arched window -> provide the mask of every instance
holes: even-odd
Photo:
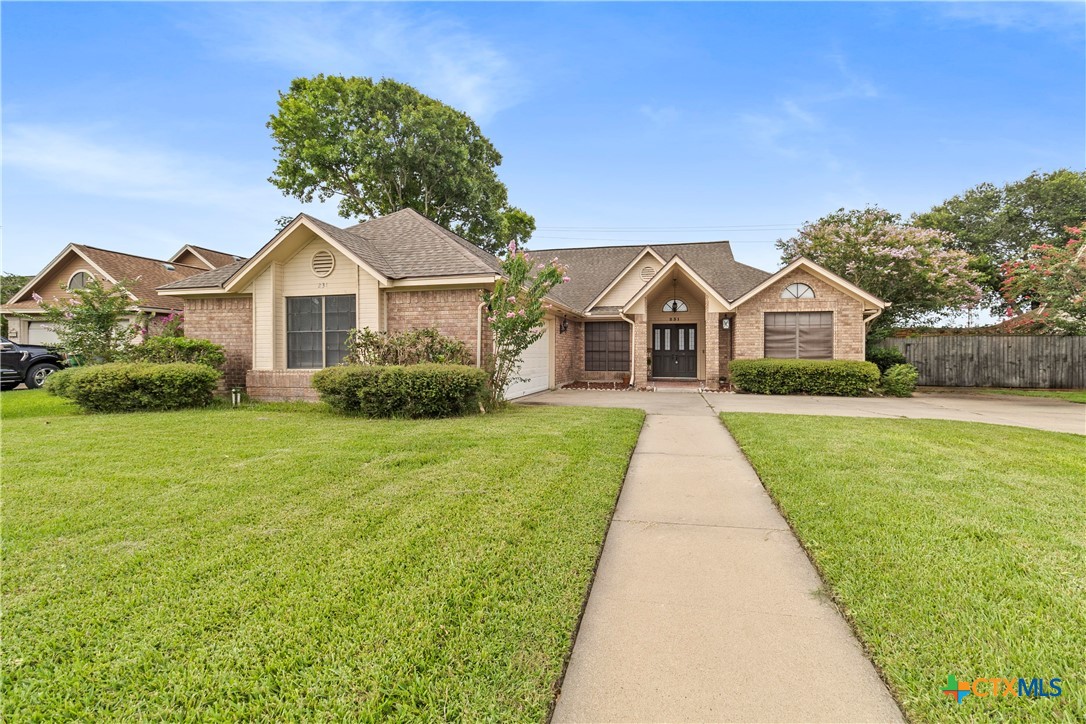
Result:
[[[790,299],[811,299],[815,298],[815,294],[813,290],[809,285],[801,283],[794,283],[787,286],[781,293],[781,298]]]
[[[94,278],[89,272],[79,271],[72,275],[67,285],[67,290],[83,289],[88,282]]]
[[[675,313],[688,311],[687,305],[683,300],[675,298],[668,301],[663,305],[663,311]]]

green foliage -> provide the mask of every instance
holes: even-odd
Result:
[[[858,396],[871,392],[879,382],[879,371],[877,366],[870,362],[838,360],[757,359],[753,360],[733,360],[730,364],[732,382],[739,391],[761,394],[801,394],[847,396]]]
[[[470,365],[474,362],[472,353],[462,341],[441,335],[434,327],[397,333],[376,332],[367,327],[360,330],[353,330],[348,337],[345,363],[359,365],[411,365],[423,363],[454,364]]]
[[[916,387],[919,374],[916,368],[908,364],[895,364],[885,371],[879,385],[886,394],[897,397],[910,397]]]
[[[1031,259],[1034,245],[1054,245],[1066,240],[1064,228],[1080,224],[1086,216],[1086,172],[1061,169],[1048,173],[1034,172],[1024,179],[998,187],[989,183],[983,183],[949,199],[925,213],[914,215],[911,222],[917,226],[949,232],[952,247],[966,252],[973,256],[988,298],[997,310],[1001,294],[1001,266],[1007,263]]]
[[[1028,261],[1011,262],[1003,265],[1003,280],[1001,289],[1007,305],[1006,313],[1011,319],[1007,321],[1012,330],[1024,328],[1034,332],[1086,335],[1086,241],[1081,228],[1069,227],[1065,233],[1065,240],[1057,244],[1039,244],[1031,247],[1032,258]]]
[[[316,75],[292,80],[289,91],[279,94],[278,111],[268,122],[279,156],[275,171],[269,180],[287,195],[306,202],[339,197],[339,214],[344,217],[376,217],[410,207],[492,253],[511,241],[526,242],[536,225],[532,216],[508,204],[508,190],[495,173],[502,157],[471,118],[407,85],[388,79]]]
[[[933,319],[948,311],[965,309],[978,303],[982,293],[977,274],[970,266],[971,258],[966,252],[953,249],[953,237],[948,233],[905,225],[899,216],[876,207],[860,210],[840,210],[802,227],[796,237],[778,241],[777,246],[786,264],[799,256],[806,257],[892,305],[872,322],[872,329],[906,326]]]
[[[23,275],[17,275],[8,273],[4,273],[0,275],[0,304],[7,303],[10,298],[27,284],[34,277]],[[8,321],[6,317],[0,317],[0,336],[8,337]]]
[[[315,372],[312,383],[322,400],[341,413],[357,413],[374,418],[434,418],[458,416],[477,411],[485,395],[488,376],[485,370],[470,366],[450,364],[420,364],[407,366],[367,366],[357,365],[328,368]]]
[[[866,354],[866,360],[875,364],[879,368],[880,374],[883,374],[892,366],[906,363],[906,357],[898,348],[888,347],[868,346]]]
[[[102,412],[162,411],[205,406],[210,403],[220,375],[217,371],[205,365],[186,363],[158,364],[138,362],[119,362],[93,366],[72,368],[56,372],[48,378],[45,388],[49,393],[72,400],[87,412]]]
[[[522,379],[518,375],[524,352],[544,335],[545,297],[556,286],[569,280],[563,268],[558,266],[556,258],[546,262],[537,262],[528,254],[518,249],[516,244],[511,242],[508,246],[501,265],[505,277],[495,282],[493,291],[484,291],[483,296],[488,312],[487,320],[494,337],[494,350],[486,361],[490,375],[490,406],[498,406],[504,401],[505,392],[509,385]]]
[[[224,348],[207,340],[182,337],[150,337],[138,344],[134,344],[127,348],[124,356],[128,361],[164,364],[178,362],[201,364],[220,370],[225,363]]]
[[[59,346],[81,364],[107,363],[122,358],[127,347],[136,336],[137,328],[123,320],[132,312],[133,301],[123,283],[106,287],[98,278],[89,279],[83,288],[71,290],[71,298],[48,302],[35,294],[35,299],[44,312],[44,317],[59,338]]]

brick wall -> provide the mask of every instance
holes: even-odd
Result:
[[[834,315],[834,359],[864,360],[866,334],[863,319],[863,303],[801,269],[798,269],[774,283],[754,297],[738,307],[733,325],[734,358],[739,359],[756,359],[764,357],[764,312],[801,312],[832,311]],[[815,293],[815,299],[781,299],[781,292],[787,285],[798,282],[810,285]]]
[[[719,368],[719,375],[730,378],[729,365],[732,353],[732,336],[734,332],[735,324],[734,318],[732,318],[730,324],[730,329],[720,329],[718,350]],[[721,315],[722,318],[727,315]]]
[[[318,392],[310,386],[311,378],[316,370],[249,370],[246,375],[246,392],[251,399],[262,401],[300,401],[315,402],[319,400]]]
[[[467,345],[474,357],[478,352],[476,345],[479,321],[479,311],[482,289],[460,289],[454,290],[409,291],[399,292],[390,291],[386,294],[387,332],[395,333],[430,327],[436,328],[441,334],[461,341]],[[490,331],[483,319],[483,350],[490,350]]]
[[[708,311],[705,314],[705,327],[704,346],[706,375],[705,380],[705,388],[712,390],[718,389],[721,369],[720,344],[721,333],[720,324],[721,313]]]
[[[584,354],[583,335],[583,322],[567,320],[567,330],[563,333],[559,332],[563,319],[557,318],[554,325],[555,335],[555,364],[554,377],[556,387],[581,379],[577,371],[583,372],[583,358]]]
[[[226,298],[193,297],[185,299],[185,336],[192,338],[207,339],[224,347],[226,356],[223,379],[220,383],[220,390],[235,386],[246,386],[246,373],[252,366],[252,299],[246,295]]]

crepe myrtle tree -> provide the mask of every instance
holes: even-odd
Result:
[[[538,262],[525,252],[518,249],[515,242],[510,242],[500,265],[505,277],[495,282],[494,290],[482,293],[488,312],[487,320],[493,335],[493,350],[487,361],[490,378],[490,407],[496,407],[504,402],[506,388],[512,383],[523,380],[518,375],[524,352],[544,334],[543,318],[549,305],[544,301],[546,296],[555,286],[570,281],[556,258],[546,262]]]
[[[1001,289],[1006,302],[1007,326],[1015,331],[1033,331],[1046,333],[1086,335],[1086,241],[1081,227],[1067,227],[1068,240],[1057,244],[1045,243],[1032,245],[1027,259],[1004,263],[1002,267],[1003,279]]]
[[[71,290],[72,297],[48,302],[35,293],[33,297],[43,311],[43,315],[59,339],[59,347],[82,363],[93,364],[115,361],[139,333],[138,327],[124,321],[132,312],[133,301],[124,283],[107,286],[97,279],[90,279],[83,288]]]

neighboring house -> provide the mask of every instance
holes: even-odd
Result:
[[[47,301],[72,297],[71,290],[82,287],[93,278],[110,284],[125,282],[133,302],[131,312],[164,315],[183,310],[183,299],[159,295],[156,288],[223,265],[238,262],[239,257],[194,246],[185,246],[168,261],[154,259],[77,244],[70,244],[0,308],[0,312],[9,321],[9,338],[24,344],[49,344],[57,341],[57,337],[43,317],[42,309],[34,299],[35,294]]]
[[[728,242],[719,242],[531,251],[539,260],[556,257],[567,267],[571,281],[553,289],[543,337],[525,353],[519,381],[507,393],[512,398],[579,380],[629,380],[639,388],[660,379],[699,380],[714,390],[727,375],[731,358],[789,357],[863,360],[867,325],[887,304],[804,258],[772,274],[735,262]],[[227,350],[226,384],[245,387],[254,399],[315,399],[310,380],[313,370],[339,363],[350,328],[398,332],[430,326],[467,344],[479,364],[491,342],[480,293],[502,275],[498,259],[410,209],[342,229],[305,215],[298,216],[251,258],[159,287],[159,295],[184,298],[187,334],[221,343]]]

